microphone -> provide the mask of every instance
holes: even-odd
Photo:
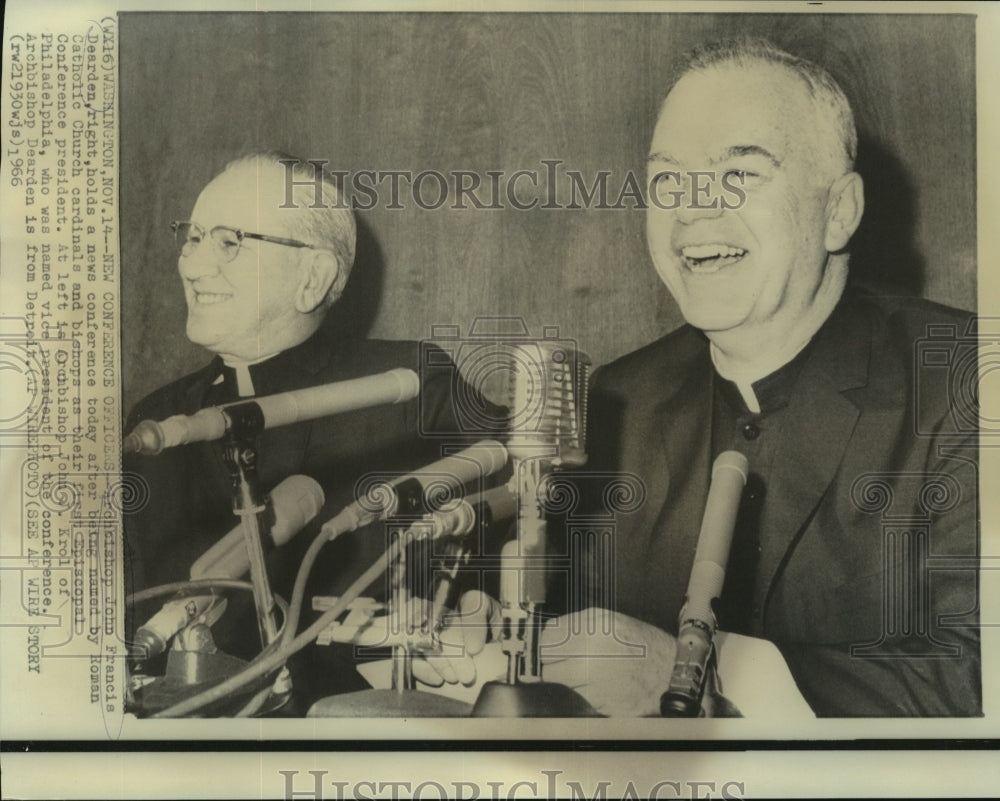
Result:
[[[411,370],[399,368],[379,374],[256,398],[203,409],[192,415],[176,415],[159,422],[148,420],[140,422],[123,440],[123,454],[156,455],[166,448],[196,442],[221,439],[231,426],[226,409],[251,403],[260,410],[266,429],[369,407],[404,402],[416,397],[419,391],[419,377]]]
[[[212,625],[225,609],[225,599],[211,594],[178,596],[167,603],[146,623],[136,631],[135,642],[148,660],[164,652],[170,639],[180,631],[200,618],[208,625]],[[303,475],[293,475],[286,478],[271,491],[270,496],[274,519],[271,535],[276,546],[282,546],[317,515],[324,501],[324,491],[314,479]],[[211,578],[238,579],[249,571],[250,567],[242,525],[237,525],[196,560],[189,571],[192,580]]]
[[[318,482],[306,475],[293,475],[286,478],[271,491],[270,496],[274,519],[270,532],[274,545],[280,547],[286,543],[318,514],[325,500],[324,492]],[[190,570],[190,579],[219,578],[238,579],[249,571],[250,567],[242,525],[237,525],[196,560]]]
[[[223,613],[227,603],[224,597],[209,594],[177,597],[167,603],[146,623],[136,631],[134,644],[144,659],[150,659],[164,652],[170,639],[187,626],[199,620],[207,625],[212,625]]]
[[[547,544],[548,475],[558,468],[584,464],[586,401],[589,359],[569,343],[550,339],[513,345],[507,393],[512,423],[507,447],[515,464],[512,485],[517,507],[517,538],[505,544],[501,552],[500,598],[502,629],[498,639],[507,659],[506,682],[490,682],[483,686],[473,711],[473,716],[516,716],[534,715],[575,716],[593,711],[580,696],[568,688],[542,681],[540,651],[538,637],[541,623],[537,608],[546,601],[548,572],[545,568]]]
[[[586,407],[590,361],[586,354],[561,341],[542,341],[513,346],[508,396],[512,417],[508,449],[516,464],[514,479],[518,504],[518,540],[521,557],[544,556],[546,549],[545,477],[554,469],[585,464]],[[502,603],[523,605],[545,601],[546,571],[525,571],[517,598],[501,598]]]
[[[544,341],[512,346],[508,390],[508,396],[511,418],[508,448],[513,458],[531,458],[543,456],[551,466],[578,466],[585,463],[586,408],[590,360],[588,356],[562,341]]]
[[[668,688],[661,697],[660,710],[663,717],[696,717],[699,713],[708,663],[711,655],[717,623],[711,602],[721,595],[737,512],[748,473],[748,462],[744,455],[735,451],[725,451],[718,456],[713,465],[711,482],[684,605],[680,611],[676,658]]]
[[[495,440],[483,440],[458,453],[446,457],[406,475],[371,488],[364,498],[353,502],[324,524],[322,531],[331,540],[343,534],[396,515],[403,509],[410,510],[419,508],[429,490],[434,493],[456,492],[469,482],[494,474],[503,468],[507,461],[507,449]]]
[[[513,516],[517,510],[517,503],[514,496],[507,487],[499,487],[472,495],[460,500],[454,508],[446,511],[435,511],[428,515],[430,526],[426,535],[433,539],[446,536],[461,537],[471,533],[480,523],[487,524]]]

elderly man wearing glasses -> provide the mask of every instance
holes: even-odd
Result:
[[[408,402],[356,411],[263,431],[258,444],[260,490],[269,491],[289,475],[304,474],[320,482],[327,500],[312,524],[286,543],[269,551],[267,566],[274,592],[288,599],[301,558],[320,525],[353,499],[355,481],[368,472],[407,472],[441,457],[441,446],[480,437],[483,432],[462,430],[451,399],[476,395],[460,382],[447,358],[421,359],[418,343],[344,338],[331,313],[343,291],[354,260],[356,221],[330,177],[315,173],[312,165],[278,154],[258,154],[232,161],[200,194],[189,220],[172,223],[187,306],[186,336],[215,355],[203,368],[157,390],[136,405],[125,424],[128,432],[140,421],[192,414],[205,407],[366,376],[401,367],[420,372],[422,397]],[[144,507],[125,517],[127,586],[135,590],[188,579],[191,565],[239,521],[233,512],[230,478],[220,442],[201,442],[168,449],[157,455],[125,457],[125,470],[140,475],[149,487]],[[383,535],[346,535],[323,549],[305,596],[339,594],[386,547]],[[252,615],[235,615],[233,598],[224,619],[212,627],[216,642],[223,651],[247,659],[260,648]],[[315,685],[313,696],[366,686],[350,665],[315,667],[315,655],[299,664],[298,687]],[[146,613],[137,609],[131,614],[141,624]]]
[[[241,386],[250,379],[249,368],[308,340],[319,328],[327,312],[344,290],[354,259],[355,223],[351,209],[341,207],[335,184],[322,181],[322,198],[316,198],[311,187],[302,187],[303,178],[287,181],[282,159],[254,156],[234,161],[203,190],[194,207],[191,221],[172,223],[179,253],[178,267],[188,305],[187,338],[220,355],[224,363],[234,368],[240,395],[256,394],[251,386]],[[310,196],[285,202],[286,182]],[[288,165],[302,171],[301,162],[286,159]]]

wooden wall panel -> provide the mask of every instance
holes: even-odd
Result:
[[[121,15],[123,346],[126,409],[151,389],[204,363],[207,355],[183,337],[184,303],[167,224],[187,217],[202,186],[235,154],[258,148],[278,148],[346,170],[406,170],[537,171],[544,175],[543,159],[556,159],[592,180],[600,170],[610,171],[609,186],[615,196],[630,169],[640,176],[658,105],[681,54],[699,42],[730,35],[763,35],[828,67],[842,83],[856,109],[862,141],[859,163],[867,184],[868,210],[854,250],[854,270],[869,280],[970,309],[975,305],[975,154],[974,19],[962,16],[531,14],[129,14]],[[351,289],[334,311],[374,337],[427,338],[433,324],[457,324],[466,332],[477,316],[521,315],[533,331],[556,324],[601,363],[643,344],[680,324],[677,310],[651,267],[645,244],[642,212],[630,209],[495,210],[419,209],[404,186],[404,209],[388,209],[385,192],[378,207],[362,213],[359,252]],[[560,174],[557,191],[568,197],[569,179]],[[543,201],[549,188],[541,184],[535,194]]]

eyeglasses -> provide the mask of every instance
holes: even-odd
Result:
[[[208,233],[212,241],[225,262],[229,262],[236,258],[244,239],[253,239],[291,247],[316,249],[316,246],[297,240],[244,231],[226,226],[215,226]],[[196,223],[188,221],[175,221],[170,224],[179,255],[186,257],[191,256],[206,237],[206,230]]]

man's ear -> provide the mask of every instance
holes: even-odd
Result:
[[[830,188],[826,211],[825,249],[831,253],[839,252],[845,248],[860,223],[864,209],[864,190],[862,177],[857,172],[849,172],[837,179]]]
[[[338,296],[343,290],[343,273],[338,259],[331,251],[318,249],[305,252],[301,265],[302,271],[295,297],[296,310],[306,315],[323,305],[332,287],[340,287],[335,291]]]

